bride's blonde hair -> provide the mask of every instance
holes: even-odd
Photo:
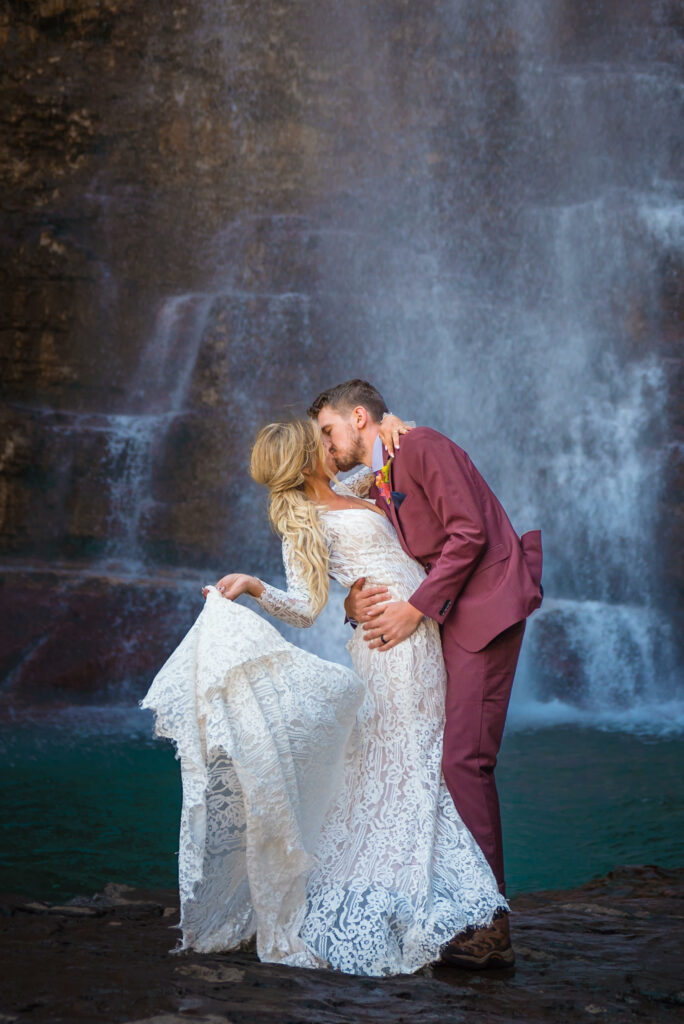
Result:
[[[311,420],[268,424],[259,431],[251,454],[250,474],[257,483],[267,486],[269,493],[269,519],[276,532],[290,543],[299,562],[311,597],[313,613],[317,614],[327,602],[329,589],[328,566],[328,548],[322,528],[317,505],[304,495],[305,470],[313,470],[319,461],[323,462],[322,440],[318,425]]]

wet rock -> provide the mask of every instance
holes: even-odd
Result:
[[[145,576],[65,570],[27,572],[25,568],[16,572],[0,570],[0,582],[7,605],[0,637],[0,671],[5,681],[5,692],[17,709],[24,698],[50,701],[54,707],[61,701],[77,702],[97,691],[102,698],[115,698],[134,682],[140,694],[202,609],[201,584],[203,576]]]
[[[187,1024],[188,1018],[186,1011],[182,1014],[168,1014],[158,1015],[135,1021],[128,1022],[128,1024]],[[208,1015],[210,1016],[195,1016],[193,1013],[192,1020],[195,1024],[230,1024],[230,1021],[224,1016]]]
[[[235,968],[227,967],[210,968],[200,964],[196,964],[185,967],[179,967],[177,973],[199,979],[203,981],[215,983],[234,982],[240,982],[244,980],[244,972]]]
[[[190,1019],[211,1024],[350,1024],[407,1024],[418,1019],[422,1024],[514,1022],[585,1024],[590,1019],[616,1024],[647,1020],[653,1024],[673,1024],[681,1019],[683,997],[679,968],[684,952],[684,869],[668,871],[651,866],[621,868],[576,890],[520,896],[512,900],[512,936],[518,959],[514,969],[477,973],[434,967],[414,975],[385,979],[356,978],[329,971],[300,970],[259,963],[253,951],[201,955],[191,952],[169,955],[172,932],[154,907],[178,908],[176,893],[109,886],[101,895],[80,902],[99,911],[107,905],[106,917],[60,917],[60,931],[49,930],[50,914],[20,914],[0,920],[0,954],[5,968],[0,983],[5,1014],[9,1020],[78,1024],[98,1019],[140,1024],[170,1024]],[[125,915],[131,904],[148,909],[134,920]]]
[[[74,917],[90,917],[99,916],[100,912],[96,908],[87,906],[69,905],[54,905],[49,908],[49,913],[61,916]]]
[[[50,912],[50,905],[40,902],[33,901],[22,905],[21,909],[29,913],[46,913]]]

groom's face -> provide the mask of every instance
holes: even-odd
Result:
[[[322,433],[324,447],[332,457],[338,470],[343,472],[352,469],[363,461],[364,454],[362,436],[358,428],[353,424],[353,413],[346,414],[338,411],[329,406],[324,406],[318,414],[318,423]]]

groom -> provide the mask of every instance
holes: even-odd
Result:
[[[502,506],[464,451],[444,435],[422,426],[404,435],[391,460],[378,435],[387,407],[380,393],[369,383],[354,378],[319,394],[307,412],[319,422],[325,445],[341,472],[364,463],[377,474],[370,495],[389,517],[404,550],[423,565],[428,575],[408,601],[387,601],[387,591],[379,588],[362,589],[364,580],[356,581],[344,605],[349,618],[363,624],[369,646],[386,652],[412,634],[425,615],[440,623],[447,678],[443,773],[458,812],[480,846],[493,871],[501,892],[505,893],[501,824],[494,772],[527,616],[541,604],[541,533],[536,530],[518,538]],[[510,966],[514,961],[506,915],[472,936],[459,935],[442,952],[442,962],[465,967]]]

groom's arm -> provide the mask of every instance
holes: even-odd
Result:
[[[440,555],[424,581],[407,602],[393,602],[379,607],[364,626],[364,637],[371,647],[382,652],[388,651],[413,633],[424,614],[442,624],[458,595],[474,570],[486,546],[486,535],[475,485],[469,470],[470,463],[467,455],[444,436],[428,428],[417,428],[403,440],[401,451],[403,482],[407,471],[409,478],[408,487],[416,489],[416,498],[425,500],[439,520],[447,536]],[[416,506],[412,514],[419,517],[419,510]]]
[[[468,470],[469,462],[467,455],[444,436],[434,431],[424,431],[407,436],[402,445],[403,466],[416,487],[421,489],[432,510],[444,528],[446,539],[440,555],[425,580],[409,599],[409,603],[421,612],[439,623],[443,622],[476,566],[486,546],[487,539],[475,484]]]

